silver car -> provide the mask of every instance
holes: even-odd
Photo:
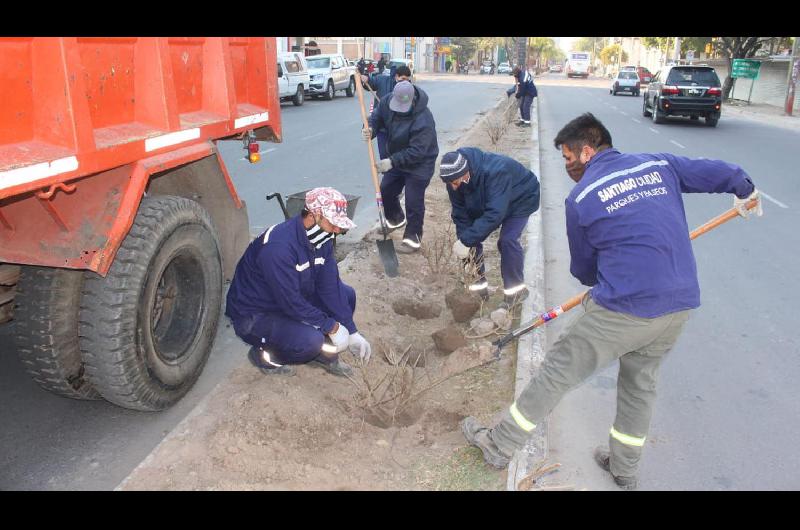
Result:
[[[612,84],[610,88],[609,93],[616,96],[618,92],[623,92],[631,94],[638,97],[640,93],[640,79],[636,71],[626,70],[623,69],[617,73],[616,77],[612,80]]]

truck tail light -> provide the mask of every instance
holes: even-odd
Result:
[[[677,95],[680,93],[679,89],[675,86],[664,86],[662,89],[662,95]]]
[[[261,158],[259,150],[261,149],[255,137],[255,133],[251,130],[244,137],[244,145],[247,150],[248,154],[247,158],[251,163],[255,163],[259,162]]]
[[[715,88],[710,88],[707,93],[708,95],[713,96],[721,96],[721,89],[719,88],[713,87]]]

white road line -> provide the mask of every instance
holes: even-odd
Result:
[[[626,112],[622,111],[620,111],[622,115],[626,116],[627,118],[628,114]]]
[[[633,121],[637,123],[642,123],[639,119],[633,118],[632,119]]]
[[[272,152],[277,150],[277,148],[271,148],[266,150],[263,152],[266,153]]]
[[[770,201],[782,208],[788,209],[789,207],[783,203],[775,199],[761,190],[759,190],[759,194],[763,196]]]
[[[655,130],[655,129],[651,127],[648,129],[654,133],[659,134],[660,134],[659,131]]]
[[[670,140],[670,142],[679,147],[685,149],[685,146],[673,140]]]
[[[613,111],[614,110],[618,110],[619,109],[615,106],[612,106]]]
[[[326,134],[325,132],[321,132],[319,133],[302,138],[300,139],[302,140],[306,140],[310,139]]]

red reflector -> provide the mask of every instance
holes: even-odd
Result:
[[[662,94],[665,95],[677,95],[679,94],[679,90],[677,87],[673,86],[664,86],[662,89]]]

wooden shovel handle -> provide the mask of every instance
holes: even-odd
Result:
[[[380,188],[375,161],[374,149],[371,140],[367,144],[369,153],[370,163],[370,168],[373,182],[378,200],[382,203]],[[357,83],[356,81],[356,89],[358,96],[360,109],[362,118],[362,123],[365,130],[369,128],[368,118],[365,110],[362,84],[360,75]]]

